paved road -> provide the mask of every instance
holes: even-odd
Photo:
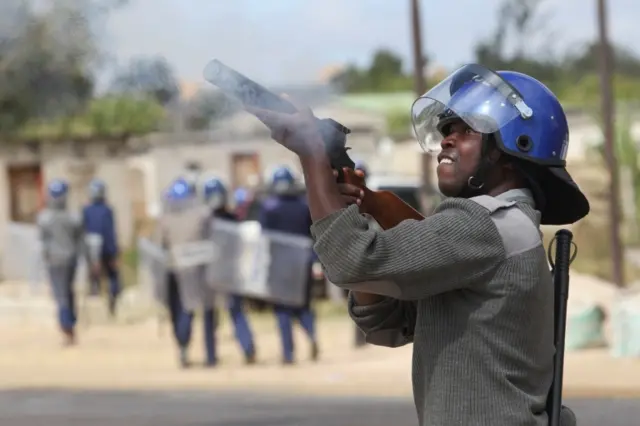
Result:
[[[410,401],[389,399],[352,399],[300,398],[258,395],[181,392],[145,393],[44,391],[10,391],[0,392],[0,425],[5,426],[366,426],[393,426],[416,425],[416,420],[413,407]],[[631,400],[579,400],[568,402],[577,412],[580,426],[638,426],[640,417],[640,402]]]

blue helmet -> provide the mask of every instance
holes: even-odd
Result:
[[[68,192],[68,186],[67,182],[61,179],[53,179],[48,185],[48,193],[50,198],[54,199],[58,199],[62,198],[66,196]]]
[[[106,184],[100,179],[95,178],[90,181],[88,188],[91,200],[102,199],[106,196]]]
[[[284,166],[280,166],[274,171],[272,175],[272,183],[281,182],[285,182],[290,184],[294,184],[295,179],[293,174],[289,168]]]
[[[294,188],[295,182],[295,178],[293,174],[289,168],[284,166],[279,167],[273,172],[271,182],[271,186],[274,192],[279,193],[286,193],[290,191]]]
[[[188,180],[183,178],[178,178],[171,183],[165,195],[169,201],[180,201],[187,200],[193,197],[195,194],[194,188]]]
[[[217,209],[222,207],[226,204],[227,198],[227,190],[224,184],[220,179],[215,177],[211,177],[206,179],[203,184],[203,193],[205,201],[213,208]]]
[[[206,199],[207,198],[215,194],[219,194],[226,195],[227,191],[226,187],[220,179],[215,177],[211,177],[206,179],[203,184],[203,193]]]
[[[542,83],[530,76],[512,71],[495,72],[479,65],[471,64],[463,66],[415,101],[412,107],[412,118],[415,134],[423,149],[431,152],[440,149],[440,143],[448,133],[449,124],[457,120],[464,120],[469,127],[482,134],[484,142],[495,141],[495,146],[506,155],[515,158],[514,163],[535,189],[537,207],[542,213],[542,224],[560,225],[573,223],[589,213],[589,202],[565,169],[569,138],[568,123],[563,109],[557,97]],[[469,178],[469,186],[478,193],[484,186],[484,176],[492,164],[482,159],[475,174]]]
[[[245,204],[248,200],[249,202],[250,195],[248,190],[244,188],[237,188],[234,192],[233,197],[234,195],[234,201],[236,205]]]

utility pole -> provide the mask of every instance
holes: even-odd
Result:
[[[608,21],[606,0],[597,0],[598,16],[600,59],[601,105],[605,145],[606,161],[610,177],[609,186],[609,206],[610,238],[613,280],[618,287],[624,287],[624,255],[620,232],[620,224],[622,220],[620,205],[619,178],[619,170],[616,155],[614,122],[615,112],[614,108],[612,66],[613,68],[613,60],[608,37]]]
[[[425,77],[425,71],[426,67],[422,44],[422,35],[421,26],[420,7],[419,0],[411,0],[411,17],[412,37],[414,68],[414,91],[417,97],[422,95],[426,92],[427,84]],[[422,205],[424,215],[431,211],[431,200],[433,192],[431,179],[432,175],[432,155],[423,151],[421,157],[422,189]]]

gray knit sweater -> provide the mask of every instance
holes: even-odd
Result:
[[[513,190],[496,197],[483,196],[472,199],[451,198],[442,202],[432,215],[421,221],[407,220],[392,229],[384,231],[372,229],[355,205],[337,212],[315,223],[312,228],[316,251],[330,281],[345,289],[357,290],[387,296],[376,305],[358,306],[350,296],[349,311],[356,324],[366,333],[368,343],[396,347],[413,342],[413,391],[420,426],[547,426],[545,403],[552,382],[554,346],[553,341],[553,285],[539,231],[539,213],[535,210],[531,194],[525,190]]]

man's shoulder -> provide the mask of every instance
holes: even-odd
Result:
[[[461,198],[447,198],[437,207],[432,216],[432,220],[440,225],[440,232],[445,232],[451,235],[459,234],[476,235],[475,239],[485,240],[489,238],[499,237],[504,247],[507,258],[535,248],[542,244],[542,238],[538,224],[521,209],[517,201],[506,200],[489,196],[480,196],[467,199]]]
[[[490,217],[496,228],[504,244],[507,258],[534,249],[542,244],[542,237],[538,222],[523,211],[517,201],[513,200],[507,200],[486,195],[470,198],[469,201],[474,203],[482,207]]]

